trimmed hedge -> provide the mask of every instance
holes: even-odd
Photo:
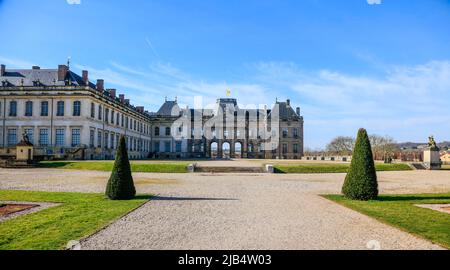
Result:
[[[359,129],[349,171],[346,176],[342,190],[345,197],[354,200],[364,200],[364,201],[376,199],[378,196],[378,188],[377,177],[369,138],[365,129]]]
[[[128,157],[125,140],[124,136],[121,136],[112,173],[109,179],[105,193],[108,198],[112,200],[129,200],[135,198],[136,192],[131,172],[131,169]]]

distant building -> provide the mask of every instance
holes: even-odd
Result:
[[[292,109],[289,99],[285,102],[276,102],[274,108],[254,109],[239,108],[236,99],[218,99],[214,109],[198,109],[180,108],[177,101],[166,101],[157,112],[146,112],[144,107],[134,106],[121,94],[117,96],[116,89],[105,89],[103,80],[99,79],[95,84],[89,81],[88,71],[83,70],[81,76],[71,71],[68,65],[59,65],[57,69],[45,69],[35,66],[30,69],[6,69],[6,65],[1,65],[0,74],[0,115],[1,119],[0,138],[0,156],[6,157],[15,155],[15,148],[22,133],[26,133],[34,147],[34,156],[42,158],[75,159],[114,159],[120,135],[125,135],[130,158],[139,159],[151,157],[156,158],[226,158],[230,157],[295,159],[303,157],[303,118],[300,114],[300,108]]]
[[[450,164],[450,152],[444,152],[440,157],[441,160],[443,164]]]

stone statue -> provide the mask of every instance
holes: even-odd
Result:
[[[29,144],[30,142],[28,135],[25,131],[22,135],[22,141]]]
[[[438,148],[433,136],[432,135],[430,136],[429,137],[428,147],[435,149]]]

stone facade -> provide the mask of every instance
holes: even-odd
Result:
[[[123,94],[116,96],[116,89],[105,89],[103,80],[97,80],[96,84],[90,83],[87,71],[83,71],[81,76],[73,73],[67,65],[61,65],[56,69],[42,69],[38,67],[22,70],[8,70],[3,64],[0,76],[0,116],[1,120],[0,137],[0,156],[8,156],[15,155],[15,147],[22,133],[26,133],[34,147],[34,155],[46,159],[110,159],[114,158],[120,134],[125,136],[129,153],[131,159],[156,158],[273,158],[288,159],[301,158],[303,154],[303,118],[298,107],[294,112],[289,100],[285,102],[276,102],[272,109],[240,109],[235,99],[218,99],[214,109],[198,109],[180,108],[177,101],[166,101],[157,112],[148,112],[142,107],[133,107]]]

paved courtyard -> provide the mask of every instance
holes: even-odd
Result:
[[[312,174],[290,175],[248,174],[169,174],[135,173],[134,177],[138,193],[151,193],[157,195],[153,200],[82,242],[82,249],[367,249],[367,243],[372,240],[378,241],[383,249],[439,249],[440,247],[322,198],[318,194],[339,193],[345,174]],[[16,170],[0,169],[0,189],[10,189],[89,192],[103,192],[109,175],[105,172],[46,169],[34,169]],[[408,171],[404,172],[378,172],[381,193],[395,193],[448,192],[450,188],[450,171]]]

